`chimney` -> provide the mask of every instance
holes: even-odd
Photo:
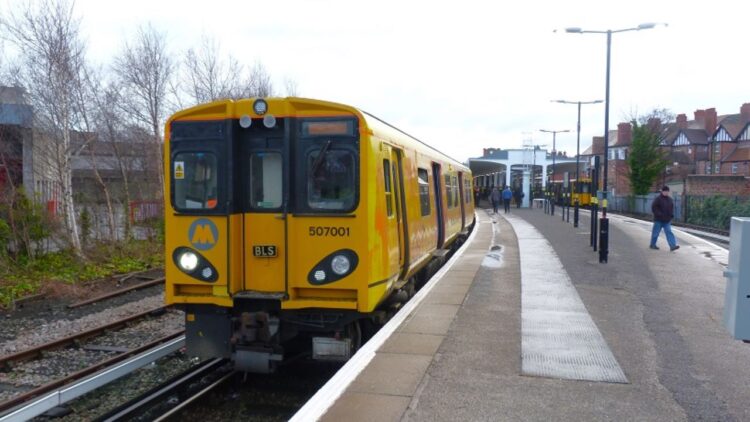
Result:
[[[687,118],[686,114],[678,114],[676,118],[677,127],[681,129],[687,129]]]
[[[660,118],[657,117],[653,117],[648,119],[647,126],[653,133],[660,134],[661,132],[661,122]]]
[[[705,126],[704,126],[708,136],[711,137],[716,130],[717,126],[717,113],[715,108],[710,108],[705,110],[706,114],[705,122]],[[747,110],[750,112],[750,109]],[[746,105],[750,106],[750,104]]]
[[[705,122],[706,114],[706,110],[699,110],[701,109],[694,111],[694,119],[700,126],[704,126]]]
[[[623,122],[618,124],[617,135],[617,141],[616,145],[630,145],[632,142],[632,128],[630,123]]]
[[[740,113],[744,121],[750,121],[750,103],[745,103],[741,106]]]
[[[592,144],[592,155],[603,155],[604,153],[604,138],[602,137],[593,137]]]

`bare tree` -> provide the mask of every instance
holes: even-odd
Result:
[[[231,55],[227,55],[225,61],[220,57],[221,51],[219,42],[204,35],[197,50],[192,48],[188,49],[185,55],[185,76],[187,93],[194,103],[201,103],[230,98],[238,98],[242,94],[238,78],[243,69],[237,60]]]
[[[0,22],[10,41],[18,47],[21,64],[19,78],[28,91],[35,113],[35,126],[49,148],[46,157],[50,159],[51,170],[59,186],[61,197],[61,207],[69,242],[76,254],[83,258],[73,196],[71,156],[75,155],[71,141],[71,134],[78,121],[75,92],[81,78],[81,70],[85,65],[85,49],[79,35],[79,20],[73,16],[73,5],[64,0],[43,0],[36,3],[29,3],[17,13],[10,12],[7,19]]]
[[[257,60],[250,71],[248,79],[245,84],[244,96],[251,97],[269,97],[274,95],[274,90],[270,75],[263,64]]]
[[[151,133],[154,149],[152,153],[158,158],[150,170],[156,173],[159,181],[162,198],[164,198],[163,151],[162,125],[166,116],[166,97],[168,88],[176,66],[167,51],[165,34],[155,30],[151,25],[139,28],[132,43],[125,43],[120,56],[116,58],[113,67],[120,80],[123,90],[122,102],[118,103],[135,123],[146,126]]]
[[[299,96],[299,94],[298,83],[294,80],[289,78],[285,78],[284,80],[285,90],[285,95],[289,97],[295,97]]]
[[[107,211],[107,215],[109,230],[109,239],[117,240],[117,229],[113,204],[109,186],[101,175],[100,166],[107,167],[112,164],[102,159],[107,156],[104,150],[103,145],[96,132],[96,118],[101,112],[101,108],[112,108],[109,104],[101,103],[98,93],[102,91],[100,77],[90,69],[83,69],[83,76],[75,92],[77,104],[81,118],[82,134],[82,140],[88,153],[88,163],[103,194]]]

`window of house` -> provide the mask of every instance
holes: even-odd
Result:
[[[738,163],[732,163],[731,169],[731,173],[733,174],[737,174],[738,170]]]
[[[705,168],[705,174],[710,174],[711,172],[711,165],[710,163],[706,163]]]
[[[720,172],[720,163],[716,163],[714,168],[714,172],[715,174],[719,174]]]

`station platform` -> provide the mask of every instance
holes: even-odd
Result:
[[[424,421],[597,420],[675,421],[684,420],[737,421],[750,419],[750,345],[733,339],[722,326],[727,250],[675,228],[680,249],[670,253],[663,234],[659,241],[660,250],[648,249],[651,223],[610,214],[610,250],[608,263],[600,265],[598,255],[589,245],[589,216],[583,212],[578,229],[561,219],[559,212],[553,217],[536,208],[513,208],[509,214],[492,214],[492,210],[478,209],[478,224],[467,244],[417,296],[418,302],[369,343],[334,377],[292,420]]]

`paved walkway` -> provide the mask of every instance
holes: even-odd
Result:
[[[648,250],[650,224],[612,216],[609,264],[598,264],[598,256],[588,245],[588,218],[584,215],[579,229],[537,209],[513,209],[509,218],[480,210],[477,232],[460,259],[375,354],[371,362],[320,419],[327,421],[356,420],[365,421],[546,420],[750,420],[750,346],[731,339],[721,325],[724,281],[721,272],[726,262],[726,251],[678,231],[677,236],[682,248],[676,252]],[[538,333],[529,334],[526,304],[521,291],[534,286],[533,276],[543,283],[556,278],[574,290],[602,340],[592,348],[607,349],[626,379],[597,381],[581,376],[563,376],[551,374],[524,375],[524,362],[536,353],[524,353],[524,337],[537,339]],[[544,266],[550,263],[528,239],[543,239],[549,244],[560,275]],[[554,296],[541,302],[568,303],[569,296]],[[559,366],[580,361],[576,358],[554,358]]]

